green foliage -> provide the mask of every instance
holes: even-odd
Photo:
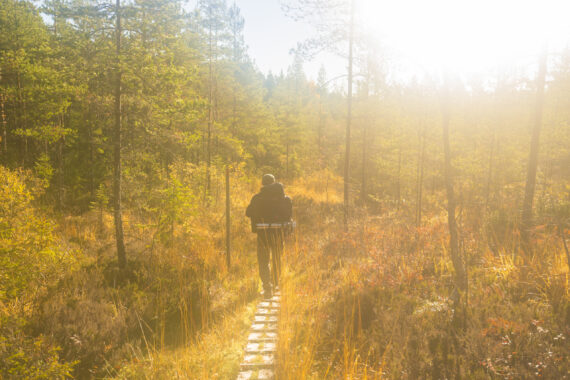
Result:
[[[59,356],[60,349],[54,346],[44,336],[30,337],[23,332],[25,328],[25,323],[20,319],[15,318],[0,314],[0,375],[4,378],[49,379],[57,379],[72,378],[72,371],[75,363],[69,363],[61,362]]]
[[[37,379],[66,378],[70,376],[74,363],[60,362],[59,350],[50,339],[41,335],[37,336],[29,334],[30,327],[27,319],[35,309],[34,300],[41,296],[45,289],[56,281],[74,260],[57,245],[52,223],[34,208],[32,201],[43,189],[44,181],[35,182],[31,174],[21,171],[11,171],[0,165],[0,377]]]
[[[31,202],[38,191],[33,192],[26,184],[26,180],[30,179],[30,175],[23,172],[15,172],[0,166],[0,301],[6,302],[16,299],[26,300],[56,279],[62,271],[73,259],[69,254],[58,247],[53,231],[53,223],[36,211]]]
[[[219,314],[255,294],[254,243],[242,214],[264,171],[273,173],[288,186],[298,213],[296,218],[312,240],[287,268],[302,285],[290,294],[300,298],[317,282],[305,315],[301,303],[289,322],[300,332],[287,341],[294,359],[286,369],[302,369],[299,378],[333,372],[335,377],[365,376],[364,352],[390,377],[555,377],[567,371],[560,335],[568,318],[567,264],[561,254],[568,231],[570,53],[558,57],[546,90],[533,241],[539,248],[522,268],[515,259],[520,245],[517,225],[527,158],[528,130],[534,91],[523,75],[506,73],[496,86],[470,78],[453,84],[450,108],[452,167],[456,180],[459,232],[471,279],[468,332],[457,332],[450,286],[451,266],[446,254],[440,90],[431,80],[394,83],[384,57],[364,40],[357,41],[353,106],[350,189],[366,187],[350,234],[339,233],[333,225],[341,218],[343,154],[346,102],[341,80],[330,83],[323,68],[316,84],[305,76],[299,50],[286,74],[262,74],[248,55],[239,7],[224,0],[200,0],[192,13],[184,1],[149,0],[129,2],[120,9],[124,30],[118,63],[115,48],[115,9],[96,0],[43,1],[40,8],[28,1],[0,0],[0,97],[7,122],[2,125],[0,184],[0,377],[52,377],[79,376],[180,375],[167,364],[157,365],[158,371],[136,370],[138,358],[152,368],[154,355],[165,347],[191,343]],[[131,267],[122,273],[114,266],[109,187],[112,168],[115,65],[122,73],[122,192],[126,245]],[[233,268],[224,266],[224,166],[231,165]],[[329,45],[346,38],[346,11],[332,27],[323,1],[291,2],[310,5]],[[70,252],[82,248],[85,262],[78,265]],[[318,345],[316,362],[306,352],[310,344]],[[349,314],[358,307],[362,318],[355,325]],[[235,348],[232,363],[220,373],[236,372]],[[323,40],[313,40],[301,48],[322,47]],[[424,217],[415,226],[410,221],[419,209]],[[133,360],[124,372],[114,367]],[[533,374],[524,362],[542,370]],[[312,331],[319,318],[327,323]],[[45,215],[58,214],[57,224]],[[56,193],[59,207],[50,207]],[[344,368],[338,364],[341,351]]]
[[[50,159],[48,155],[42,153],[36,162],[34,169],[36,176],[41,179],[44,187],[47,188],[52,177],[54,173],[54,169],[50,163]]]

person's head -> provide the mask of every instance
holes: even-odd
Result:
[[[265,186],[273,184],[275,181],[275,177],[271,174],[264,174],[262,178],[262,185]]]

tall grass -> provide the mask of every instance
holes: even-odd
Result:
[[[492,231],[501,231],[501,237],[490,238],[487,224],[470,220],[471,214],[464,215],[461,225],[462,251],[469,270],[469,288],[465,304],[457,306],[454,301],[453,268],[448,257],[445,215],[433,207],[425,216],[426,223],[418,229],[406,216],[406,211],[386,208],[381,216],[360,215],[345,235],[337,224],[301,225],[298,243],[285,256],[278,369],[279,379],[330,379],[501,378],[509,379],[538,377],[561,378],[568,376],[570,351],[567,341],[570,320],[569,273],[563,245],[553,228],[541,227],[536,230],[532,257],[523,257],[516,225],[508,215],[508,226]],[[312,219],[321,209],[335,205],[322,205],[308,192],[299,191],[299,196],[308,200],[298,219]]]
[[[220,173],[212,172],[213,195],[204,201],[200,188],[191,188],[201,168],[173,165],[166,188],[151,195],[138,206],[134,198],[124,214],[124,221],[128,260],[128,271],[119,272],[114,254],[112,215],[98,207],[90,213],[79,216],[61,216],[57,232],[63,242],[77,251],[81,264],[67,273],[61,281],[50,288],[41,301],[35,320],[36,328],[53,336],[61,347],[63,358],[77,361],[74,375],[83,379],[91,376],[165,378],[212,378],[217,371],[221,379],[237,373],[241,351],[236,337],[246,330],[232,331],[228,320],[241,321],[248,312],[247,305],[259,294],[253,239],[248,221],[242,216],[251,194],[251,181],[239,170],[232,172],[233,255],[231,268],[226,268],[223,241],[224,204],[215,195],[224,193],[215,189],[223,184]],[[219,353],[227,353],[229,359],[221,363],[214,353],[209,360],[204,344],[218,341],[236,341],[225,350],[218,344]]]

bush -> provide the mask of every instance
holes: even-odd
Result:
[[[37,293],[39,289],[43,288],[57,277],[71,260],[71,257],[57,246],[53,232],[53,223],[39,213],[31,203],[35,196],[41,194],[42,188],[35,179],[25,172],[14,172],[0,166],[0,301],[7,302],[17,299],[21,301]]]
[[[7,379],[57,379],[70,378],[73,367],[75,363],[68,363],[60,361],[59,356],[59,348],[54,345],[48,338],[42,335],[33,337],[25,333],[26,327],[26,322],[22,319],[14,317],[5,314],[0,316],[0,377]]]
[[[60,361],[58,348],[46,337],[42,335],[35,336],[30,333],[29,320],[36,307],[35,301],[39,295],[62,274],[72,259],[56,243],[52,223],[37,211],[31,201],[43,191],[43,183],[37,180],[27,173],[11,171],[0,165],[0,378],[52,379],[69,377],[74,364]]]

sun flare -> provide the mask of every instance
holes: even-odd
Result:
[[[535,63],[537,53],[545,42],[549,45],[550,50],[560,49],[568,45],[570,38],[570,24],[567,19],[570,12],[570,2],[562,0],[530,1],[502,0],[461,1],[445,0],[424,1],[420,0],[385,1],[367,0],[357,0],[358,13],[365,25],[380,42],[411,65],[415,71],[432,71],[444,68],[461,73],[476,73],[502,66]]]

